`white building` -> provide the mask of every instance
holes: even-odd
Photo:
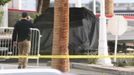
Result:
[[[116,3],[115,6],[115,10],[134,10],[134,3]]]
[[[36,11],[36,0],[11,0],[8,5],[8,8],[11,9],[25,10]]]

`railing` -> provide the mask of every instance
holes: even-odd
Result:
[[[0,27],[0,56],[18,56],[18,47],[13,46],[12,37],[13,32],[13,28],[11,27]],[[41,35],[40,37],[40,31],[36,28],[32,28],[30,29],[31,31],[31,36],[30,34],[31,44],[30,55],[35,56],[39,56],[40,55],[39,51],[40,53],[40,39]],[[37,66],[39,63],[39,58],[37,58]]]

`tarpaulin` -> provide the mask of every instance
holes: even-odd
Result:
[[[98,43],[99,27],[99,21],[93,13],[93,12],[85,8],[70,8],[70,16],[69,14],[70,20],[70,24],[69,41],[69,50],[94,50],[98,49]],[[35,22],[36,26],[40,29],[42,35],[41,40],[41,47],[40,45],[41,50],[52,50],[52,46],[53,32],[54,16],[54,8],[48,8],[50,9],[46,10],[43,14],[36,18]]]

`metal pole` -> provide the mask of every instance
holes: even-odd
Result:
[[[93,0],[93,12],[96,16],[96,0]]]
[[[117,55],[117,51],[118,39],[118,35],[115,35],[115,44],[114,53],[115,57]],[[116,62],[116,58],[114,58],[114,62]]]
[[[99,30],[99,44],[98,51],[98,55],[108,56],[108,52],[107,39],[107,32],[106,23],[105,10],[105,0],[101,0],[100,3],[101,1],[101,9],[100,7],[101,11],[100,10],[101,14],[100,12],[100,17]],[[109,58],[99,58],[97,64],[105,66],[113,66],[111,63],[111,59]]]
[[[75,7],[82,7],[82,3],[81,0],[75,0]]]

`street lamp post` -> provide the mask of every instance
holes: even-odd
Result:
[[[107,56],[108,56],[108,52],[107,39],[107,32],[106,23],[105,10],[105,0],[101,0],[100,3],[101,1],[101,6],[100,10],[101,8],[100,13],[100,17],[99,30],[99,41],[98,54],[98,55],[102,56],[100,55]],[[111,59],[109,58],[99,58],[97,62],[97,64],[105,66],[112,66],[111,61]]]
[[[93,0],[93,12],[96,16],[96,0]]]

